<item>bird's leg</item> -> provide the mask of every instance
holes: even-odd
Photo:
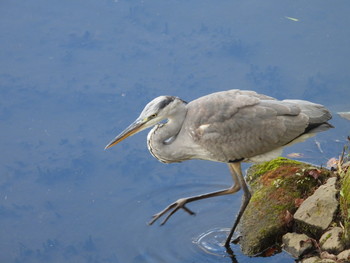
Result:
[[[229,166],[232,176],[236,178],[244,192],[243,198],[242,199],[242,203],[240,209],[233,226],[231,229],[229,234],[226,240],[225,245],[226,249],[230,248],[230,243],[235,230],[251,198],[251,194],[246,183],[242,173],[240,161],[236,163],[230,163]]]
[[[184,205],[186,204],[195,201],[208,198],[225,195],[230,194],[232,194],[240,190],[240,183],[238,180],[239,178],[235,175],[237,174],[231,172],[231,174],[234,181],[234,183],[230,188],[218,191],[200,195],[191,197],[183,198],[179,199],[165,208],[165,209],[158,213],[154,215],[152,220],[148,224],[151,225],[161,217],[165,214],[170,211],[166,218],[162,221],[161,225],[165,224],[170,217],[181,208],[183,209],[191,215],[192,215],[196,214],[193,212]]]

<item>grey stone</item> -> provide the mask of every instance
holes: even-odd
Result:
[[[321,259],[324,260],[333,260],[330,262],[336,261],[337,259],[336,255],[330,253],[326,251],[322,251],[320,255]]]
[[[350,262],[350,249],[346,250],[345,250],[338,254],[337,257],[338,261],[343,262]]]
[[[303,254],[308,250],[312,248],[313,246],[308,236],[304,234],[291,233],[287,233],[282,237],[282,241],[284,246],[284,250],[296,258],[300,257]]]
[[[321,237],[319,241],[321,245],[322,250],[325,250],[332,253],[339,253],[344,250],[344,246],[341,241],[341,235],[343,231],[342,228],[338,227],[335,227],[330,230],[324,233]]]
[[[315,236],[319,235],[323,231],[328,228],[333,219],[333,218],[338,206],[338,202],[336,198],[337,191],[336,186],[336,177],[331,177],[333,178],[328,179],[326,184],[323,185],[318,188],[313,195],[312,195],[304,201],[294,215],[295,222],[296,222],[298,227],[303,231],[301,232],[306,232]]]
[[[308,258],[302,260],[301,263],[318,263],[321,259],[318,257],[317,256]]]
[[[304,259],[300,262],[303,263],[333,263],[337,262],[337,261],[330,259],[321,259],[318,257],[312,257]]]

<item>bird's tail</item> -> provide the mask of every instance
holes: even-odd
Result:
[[[332,125],[327,122],[332,118],[332,116],[329,110],[322,105],[302,100],[286,100],[284,101],[289,102],[297,104],[301,109],[302,113],[306,114],[309,118],[310,129],[308,130],[310,131],[316,128],[319,128],[319,130],[314,132],[323,131],[333,127]]]

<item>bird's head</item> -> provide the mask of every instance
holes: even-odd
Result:
[[[138,118],[129,126],[109,143],[105,148],[105,150],[117,144],[128,137],[152,126],[153,126],[175,114],[179,108],[184,106],[187,103],[177,97],[171,96],[159,96],[147,104],[143,110]]]

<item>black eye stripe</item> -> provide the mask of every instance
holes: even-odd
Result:
[[[159,106],[158,104],[159,110],[160,110],[164,108],[173,101],[174,101],[175,97],[169,96],[167,96],[166,99],[162,100],[159,104]]]

